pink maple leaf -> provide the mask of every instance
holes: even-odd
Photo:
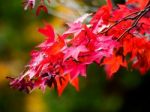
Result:
[[[86,64],[80,63],[78,63],[71,59],[69,59],[64,62],[65,69],[64,67],[64,72],[65,74],[69,73],[70,75],[71,80],[72,80],[76,78],[80,75],[82,76],[86,76]]]
[[[91,15],[92,14],[85,14],[79,18],[72,23],[68,23],[69,28],[65,33],[64,31],[64,35],[69,34],[73,34],[73,32],[75,36],[79,34],[83,28],[82,26],[84,25],[82,24],[87,17]]]
[[[64,51],[65,53],[64,60],[65,60],[70,57],[72,57],[76,60],[78,60],[78,56],[80,52],[86,52],[89,50],[83,45],[81,45],[76,47],[74,46],[69,48]]]

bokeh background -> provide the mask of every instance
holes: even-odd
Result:
[[[81,77],[80,80],[80,91],[78,92],[72,87],[69,85],[65,90],[61,97],[58,96],[55,90],[47,89],[45,93],[43,93],[39,90],[34,91],[30,94],[28,94],[14,90],[10,88],[6,76],[11,76],[15,77],[18,76],[28,62],[30,58],[30,53],[33,48],[37,45],[44,41],[44,37],[36,31],[39,27],[43,27],[45,21],[51,23],[55,28],[57,33],[61,33],[67,28],[65,23],[73,21],[76,18],[82,15],[86,12],[92,12],[94,11],[103,4],[105,4],[105,0],[52,0],[52,2],[49,6],[49,14],[46,14],[42,11],[39,16],[35,16],[35,11],[23,11],[22,0],[0,0],[0,112],[150,112],[150,90],[150,75],[148,72],[145,76],[140,75],[138,71],[129,71],[122,69],[110,80],[106,80],[106,75],[103,69],[94,64],[89,66],[87,73],[88,75],[86,79]],[[118,0],[118,2],[123,2],[120,0]]]

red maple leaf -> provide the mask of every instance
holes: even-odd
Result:
[[[115,73],[119,70],[120,66],[127,67],[126,59],[125,61],[122,56],[118,55],[116,55],[114,54],[113,56],[105,58],[102,65],[105,65],[105,69],[107,74],[108,74],[108,78],[111,78],[113,75]]]
[[[128,0],[127,2],[128,4],[132,4],[136,5],[142,9],[144,9],[149,1],[150,0]]]

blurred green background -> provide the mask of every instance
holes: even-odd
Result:
[[[62,33],[66,27],[65,23],[72,21],[86,12],[91,12],[95,11],[100,6],[106,2],[103,0],[53,0],[49,8],[49,15],[41,12],[39,16],[35,16],[35,11],[23,11],[22,0],[1,0],[0,3],[0,76],[0,112],[149,112],[150,100],[149,93],[150,77],[148,72],[145,76],[141,76],[137,71],[129,71],[122,69],[110,80],[106,80],[105,73],[103,69],[94,64],[90,65],[87,72],[88,75],[86,79],[81,77],[80,80],[80,91],[76,92],[74,88],[69,85],[65,90],[61,97],[58,96],[55,90],[49,90],[48,88],[44,94],[38,90],[35,91],[30,94],[26,94],[10,88],[6,79],[6,76],[18,76],[28,62],[30,58],[30,53],[33,48],[44,40],[43,36],[37,32],[37,29],[44,26],[44,21],[51,23],[55,28],[57,33]]]

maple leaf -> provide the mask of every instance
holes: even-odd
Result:
[[[64,34],[64,35],[69,34],[75,33],[75,35],[79,34],[81,32],[82,28],[82,24],[79,22],[77,23],[68,23],[69,28]]]
[[[72,70],[70,72],[71,80],[75,79],[76,78],[80,75],[85,77],[86,75],[86,65],[84,64],[75,64],[72,66]]]
[[[97,25],[98,21],[101,19],[103,19],[104,23],[108,24],[108,23],[110,16],[110,9],[109,11],[108,6],[102,6],[102,7],[98,9],[96,13],[92,18],[90,21],[90,24],[94,25],[93,26]]]
[[[57,87],[58,95],[60,96],[69,82],[70,75],[69,77],[69,75],[66,75],[56,78],[57,83]]]
[[[101,18],[95,26],[93,26],[93,33],[97,34],[98,33],[99,33],[110,26],[109,24],[105,24],[102,18]]]
[[[85,29],[83,30],[77,35],[72,38],[68,43],[69,44],[71,44],[73,46],[85,45],[89,40],[87,36],[87,31]]]
[[[150,58],[149,60],[150,53],[149,48],[150,50],[150,42],[145,39],[137,38],[132,39],[133,42],[132,43],[132,55],[131,60],[133,60],[133,68],[140,69],[138,70],[142,73],[140,74],[145,74],[150,68]]]
[[[68,23],[69,28],[66,32],[65,31],[63,35],[70,34],[74,33],[74,36],[78,35],[82,30],[83,29],[82,25],[83,26],[82,24],[87,17],[91,15],[92,14],[84,14],[84,15],[77,19],[72,23]]]
[[[150,68],[150,60],[149,59],[150,53],[149,51],[148,55],[139,55],[135,60],[132,66],[134,68],[139,70],[141,74],[145,74]]]
[[[108,78],[111,78],[113,75],[115,73],[119,70],[120,66],[127,67],[127,63],[126,62],[123,58],[122,56],[118,55],[114,55],[110,57],[106,57],[103,62],[102,65],[105,65],[105,69],[107,74],[108,74]]]
[[[59,36],[57,39],[58,40],[54,42],[52,46],[51,46],[47,49],[44,51],[48,54],[54,55],[58,53],[64,49],[65,49],[66,45],[62,37]]]
[[[108,5],[110,11],[112,11],[113,7],[112,2],[111,0],[105,0],[107,1],[107,5]]]
[[[39,28],[38,31],[39,32],[45,36],[47,37],[45,41],[46,42],[44,42],[37,46],[37,47],[44,48],[49,47],[54,43],[55,39],[55,34],[54,30],[52,26],[46,23],[45,27],[43,28]]]
[[[49,41],[49,42],[53,42],[55,37],[55,34],[53,28],[50,24],[46,24],[44,28],[39,28],[38,31],[39,32],[45,36],[48,37]]]
[[[56,78],[57,84],[57,88],[58,94],[60,97],[62,93],[68,84],[70,79],[70,75],[69,74]],[[74,78],[74,79],[70,81],[70,84],[75,87],[76,90],[79,91],[78,80],[78,78]]]
[[[44,5],[39,5],[36,11],[36,15],[38,16],[42,10],[46,13],[48,13],[48,10],[46,6]]]
[[[129,38],[125,38],[123,43],[124,53],[125,57],[128,53],[131,53],[131,59],[135,58],[137,55],[142,54],[146,51],[144,50],[149,50],[147,49],[149,45],[149,43],[146,39],[142,38],[132,37],[133,38],[129,37]]]
[[[75,78],[69,82],[72,84],[70,85],[74,86],[77,91],[79,91],[79,81],[78,77],[76,78]]]
[[[140,9],[144,9],[148,3],[150,1],[148,0],[128,0],[127,3],[128,4],[132,4],[137,5],[135,6],[142,8]]]
[[[72,56],[75,60],[78,60],[78,56],[80,52],[87,52],[88,50],[85,46],[81,45],[80,46],[72,47],[67,48],[67,50],[63,52],[65,53],[64,60],[65,60]]]
[[[70,75],[70,80],[74,80],[76,78],[80,75],[85,77],[86,75],[86,66],[87,68],[86,64],[80,63],[79,61],[79,63],[71,59],[66,60],[63,64],[64,66],[65,64],[64,68],[65,66],[64,70],[64,74],[65,74],[69,73]]]

